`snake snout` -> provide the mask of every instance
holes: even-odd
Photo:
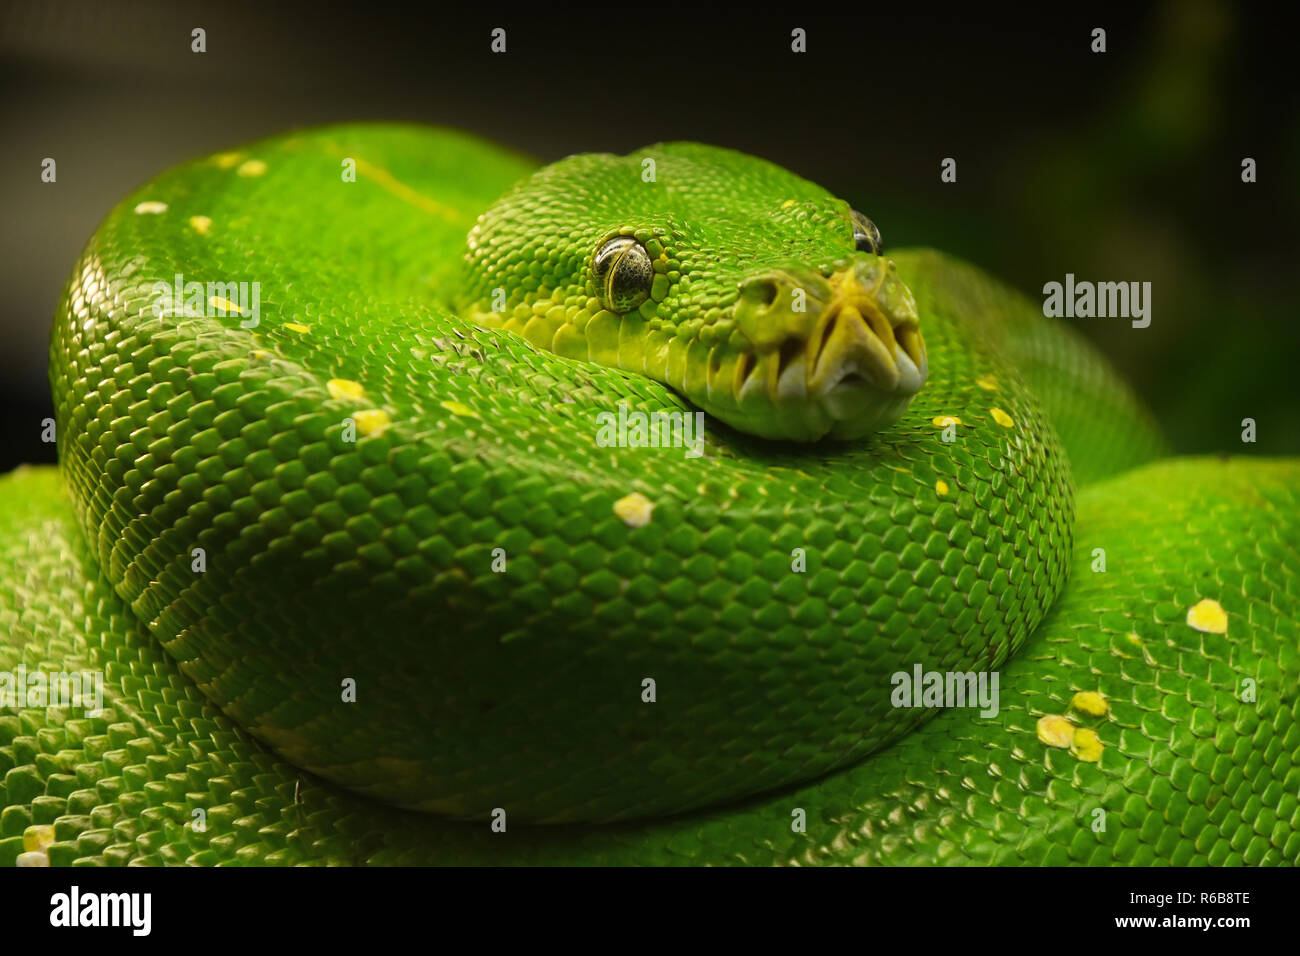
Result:
[[[753,274],[740,283],[734,319],[748,346],[726,373],[739,406],[753,414],[756,409],[768,409],[778,422],[795,422],[795,427],[776,426],[773,433],[856,438],[895,422],[926,381],[928,365],[915,302],[889,260],[865,254],[824,273],[796,266]]]
[[[871,302],[845,302],[833,305],[826,310],[816,334],[807,344],[809,355],[809,394],[817,395],[852,386],[866,386],[881,392],[910,397],[918,392],[924,383],[928,369],[924,345],[917,326],[905,323],[894,324]]]
[[[737,385],[754,390],[759,384],[750,373],[761,371],[768,386],[776,386],[774,398],[814,397],[857,384],[898,398],[915,395],[925,383],[928,366],[915,303],[888,260],[868,255],[824,277],[808,270],[779,270],[753,275],[740,284],[740,303],[735,314],[739,325],[757,353],[773,359],[763,363],[752,358],[739,366]]]

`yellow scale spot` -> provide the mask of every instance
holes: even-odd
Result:
[[[211,227],[212,221],[208,216],[197,215],[189,218],[188,223],[191,229],[196,233],[200,235],[207,235]]]
[[[48,854],[43,851],[31,851],[21,853],[17,856],[15,864],[18,867],[49,867],[50,865]]]
[[[310,330],[309,326],[298,323],[291,323],[284,323],[284,328],[301,333],[308,333]]]
[[[796,204],[796,200],[792,199],[788,199],[782,203],[781,208],[784,209],[789,208]]]
[[[990,409],[991,415],[996,422],[1003,427],[1008,428],[1014,427],[1014,421],[1007,413],[1000,409],[995,407]]]
[[[932,423],[937,427],[946,427],[950,425],[959,425],[963,424],[962,420],[958,417],[954,416],[941,416],[932,417]]]
[[[451,412],[455,415],[465,417],[480,417],[473,409],[461,402],[454,400],[447,400],[440,403],[441,407]]]
[[[1203,599],[1188,610],[1186,622],[1190,627],[1202,632],[1220,634],[1226,634],[1228,627],[1228,617],[1226,612],[1218,602],[1212,599]]]
[[[627,525],[635,528],[644,526],[650,522],[654,505],[639,492],[635,492],[616,501],[613,506],[614,513]]]
[[[25,828],[23,835],[23,846],[25,852],[44,852],[55,840],[55,833],[53,825],[32,825]]]
[[[330,396],[335,399],[352,398],[364,398],[364,387],[356,381],[344,379],[331,379],[326,384]]]
[[[265,174],[267,170],[267,165],[264,161],[256,159],[250,159],[240,165],[236,171],[239,176],[248,178],[255,177],[259,177]]]
[[[213,156],[213,160],[218,167],[222,169],[230,169],[240,162],[243,153],[235,152],[225,152]]]
[[[219,296],[211,296],[209,299],[209,305],[215,309],[222,310],[223,314],[228,315],[232,313],[241,315],[245,315],[243,307],[224,298]]]
[[[1100,739],[1096,732],[1087,728],[1080,728],[1075,732],[1070,747],[1071,754],[1077,759],[1084,762],[1098,762],[1104,748]]]
[[[267,350],[259,349],[255,349],[250,352],[250,357],[259,360],[269,360],[273,358],[273,353]]]
[[[1106,699],[1100,693],[1088,691],[1080,691],[1073,695],[1070,704],[1072,710],[1091,717],[1100,717],[1108,713],[1109,705]]]
[[[1055,715],[1048,715],[1040,718],[1037,722],[1037,735],[1039,740],[1048,746],[1060,748],[1069,748],[1076,734],[1076,727],[1063,716]]]
[[[144,201],[137,204],[134,208],[135,214],[160,214],[164,212],[169,208],[167,203],[159,201]]]
[[[355,422],[358,433],[362,436],[367,436],[381,431],[392,424],[391,419],[387,412],[381,409],[370,409],[356,412],[351,416]]]
[[[936,481],[935,489],[938,495],[945,496],[949,493],[949,487],[947,483],[941,479]]]
[[[976,378],[975,383],[979,388],[988,391],[997,391],[998,385],[996,378],[990,374]]]

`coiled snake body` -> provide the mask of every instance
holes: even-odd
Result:
[[[57,312],[50,360],[61,470],[23,469],[0,481],[0,668],[103,672],[105,713],[21,702],[0,716],[0,863],[436,863],[443,862],[848,863],[1294,863],[1300,854],[1295,462],[1172,460],[1133,394],[1082,340],[976,269],[928,250],[882,253],[871,221],[812,183],[750,156],[693,144],[664,144],[626,156],[576,156],[545,168],[457,132],[364,124],[290,134],[172,169],[123,201],[89,242]],[[900,675],[999,674],[997,709],[899,705]],[[706,411],[704,434],[650,446],[609,422],[690,422]]]

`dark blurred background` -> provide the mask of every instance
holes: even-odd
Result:
[[[687,138],[730,146],[772,159],[850,199],[880,224],[888,246],[928,244],[970,259],[1040,300],[1042,284],[1073,272],[1079,279],[1152,282],[1153,321],[1145,330],[1118,318],[1073,321],[1115,362],[1153,408],[1177,450],[1300,454],[1298,211],[1300,198],[1300,128],[1293,42],[1272,8],[1199,1],[1091,6],[1077,15],[975,7],[820,17],[809,3],[781,15],[666,3],[445,10],[364,5],[59,1],[0,5],[0,209],[0,378],[0,471],[22,461],[53,460],[54,448],[39,441],[40,420],[51,413],[45,367],[50,321],[66,274],[98,221],[125,192],[172,164],[294,126],[353,119],[407,119],[464,127],[548,161],[579,150],[627,151],[656,140]],[[1240,445],[1241,419],[1258,422],[1258,445]],[[808,54],[790,53],[790,30],[807,29]],[[939,182],[943,157],[958,160],[958,183]],[[489,53],[490,30],[507,29],[507,53]],[[1241,159],[1257,160],[1258,183],[1241,183]],[[1090,53],[1092,28],[1106,29],[1107,53]],[[207,53],[190,52],[192,28],[206,29]],[[57,184],[40,182],[44,157],[57,160]]]

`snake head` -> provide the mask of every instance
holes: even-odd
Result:
[[[518,185],[482,216],[468,237],[463,316],[474,323],[511,330],[560,355],[644,374],[671,387],[704,411],[741,431],[763,437],[800,441],[859,438],[896,422],[926,380],[927,362],[915,301],[891,262],[881,254],[880,233],[869,220],[823,189],[772,164],[733,151],[689,143],[657,145],[623,157],[589,153],[552,164]]]

